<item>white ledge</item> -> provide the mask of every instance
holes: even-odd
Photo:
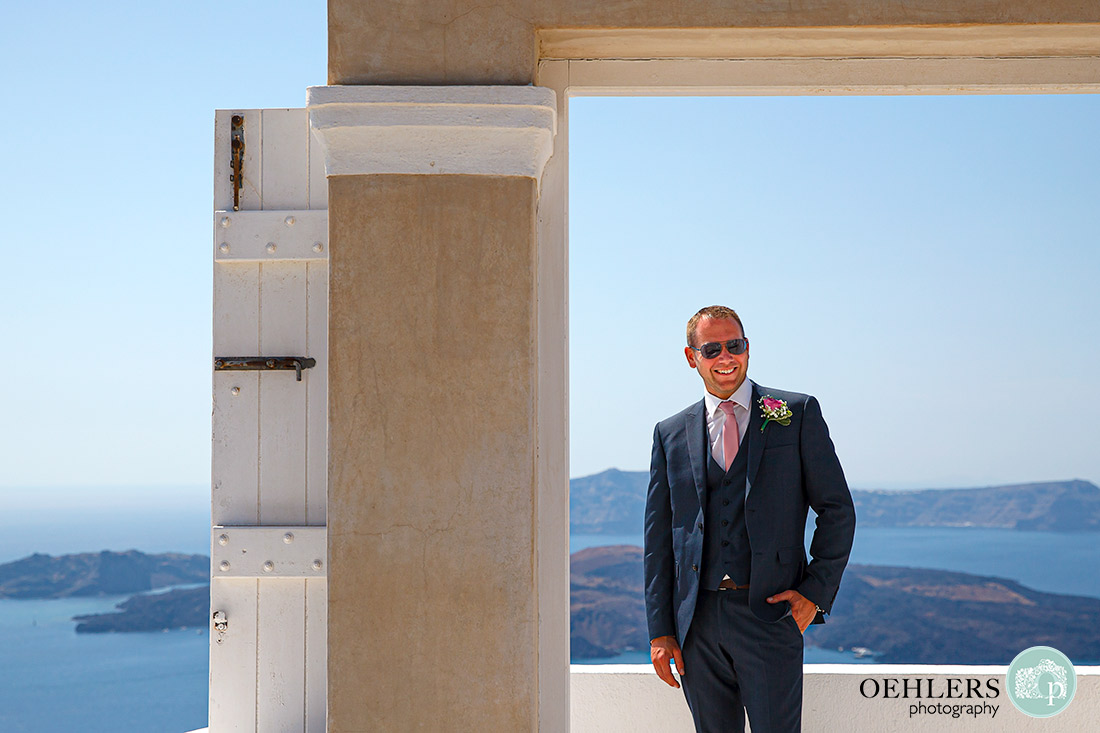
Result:
[[[804,666],[803,730],[807,733],[844,730],[856,733],[880,733],[884,731],[961,731],[981,733],[1010,733],[1096,730],[1095,720],[1100,716],[1100,667],[1076,666],[1078,688],[1071,704],[1053,720],[1033,719],[1016,710],[1006,695],[1006,665],[938,665],[808,664]],[[682,692],[660,682],[651,665],[570,665],[571,733],[690,733],[695,730]],[[907,677],[923,678],[926,694],[908,694],[901,690],[886,691],[885,679]],[[958,683],[954,694],[944,688],[950,678],[961,680],[979,679],[981,695],[969,696],[969,682]],[[879,688],[860,688],[866,678],[880,682]]]
[[[1008,665],[950,665],[928,664],[855,664],[833,663],[805,663],[803,667],[805,675],[858,675],[862,677],[875,676],[924,675],[1006,675]],[[656,675],[651,664],[570,664],[570,674],[629,674]],[[1074,665],[1075,673],[1079,676],[1100,676],[1100,666]]]
[[[324,151],[327,176],[381,174],[454,174],[541,177],[543,169],[553,150],[553,139],[556,129],[556,98],[553,90],[529,86],[326,86],[308,88],[307,99],[311,126]]]

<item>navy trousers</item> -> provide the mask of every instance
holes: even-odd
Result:
[[[691,625],[682,650],[685,668],[681,683],[698,733],[744,733],[746,712],[753,733],[796,733],[801,730],[803,655],[803,638],[792,615],[787,616],[774,623],[761,622],[748,608],[748,590],[701,591]]]

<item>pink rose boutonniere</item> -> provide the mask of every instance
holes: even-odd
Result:
[[[785,401],[777,399],[769,395],[766,395],[760,398],[759,403],[764,419],[764,423],[761,428],[762,433],[769,422],[773,421],[784,426],[789,426],[791,421],[793,414]]]

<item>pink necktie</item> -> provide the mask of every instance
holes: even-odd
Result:
[[[737,454],[739,445],[738,424],[734,412],[735,403],[725,400],[718,405],[726,414],[726,419],[723,425],[722,434],[722,440],[724,467],[727,472]]]

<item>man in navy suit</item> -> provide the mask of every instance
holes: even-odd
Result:
[[[749,351],[740,317],[730,308],[710,305],[688,321],[686,359],[704,380],[704,398],[655,427],[645,519],[645,599],[653,665],[663,681],[679,688],[669,666],[674,663],[698,731],[743,731],[746,712],[754,733],[798,732],[801,728],[803,633],[810,623],[821,623],[832,606],[852,545],[856,520],[852,499],[815,397],[763,387],[746,379]],[[807,565],[804,541],[808,506],[818,514]]]

